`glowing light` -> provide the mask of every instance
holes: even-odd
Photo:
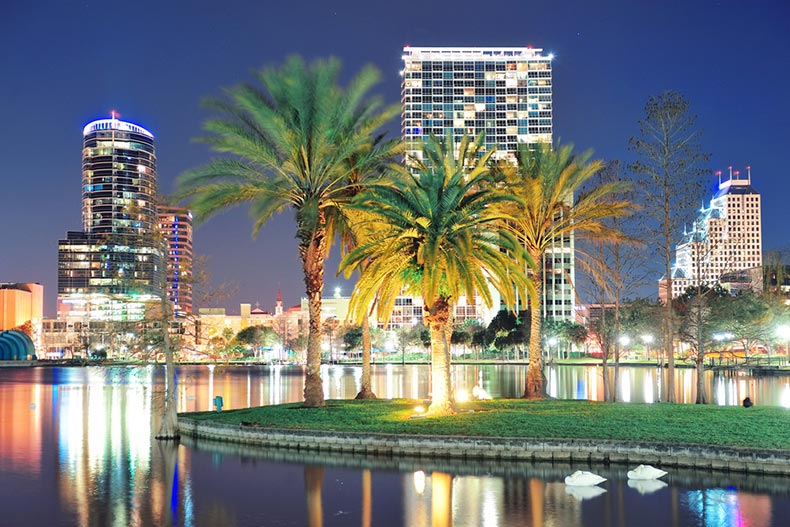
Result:
[[[424,493],[425,487],[425,473],[422,471],[416,471],[413,475],[415,492],[421,495]]]
[[[456,390],[455,398],[456,402],[465,403],[469,401],[469,394],[467,390],[462,388],[463,389]]]
[[[103,119],[92,121],[85,126],[83,130],[83,135],[87,135],[94,132],[102,130],[117,130],[142,134],[154,139],[153,134],[144,128],[138,125],[113,118],[109,119]]]
[[[426,412],[424,406],[420,405],[417,406],[415,406],[414,411],[416,414],[420,415]]]
[[[780,397],[780,405],[786,408],[790,408],[790,383],[786,384],[785,383],[785,387]]]
[[[553,53],[549,53],[547,58],[550,60],[553,60],[555,56]]]

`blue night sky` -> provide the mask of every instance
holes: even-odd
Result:
[[[597,157],[630,160],[626,140],[636,132],[646,98],[669,88],[683,92],[698,115],[705,150],[712,154],[710,170],[752,167],[752,183],[763,195],[764,249],[788,248],[785,217],[790,185],[785,169],[790,113],[790,7],[782,1],[689,0],[637,1],[415,1],[383,2],[354,0],[282,2],[244,0],[140,1],[130,2],[4,0],[0,9],[0,219],[0,281],[36,281],[45,285],[45,314],[55,315],[57,242],[69,230],[80,230],[81,130],[90,119],[107,117],[112,109],[156,135],[160,189],[172,193],[178,173],[209,160],[208,147],[194,142],[208,113],[199,106],[202,97],[219,94],[221,88],[250,80],[250,70],[281,63],[292,52],[310,58],[334,55],[342,59],[347,76],[371,62],[384,72],[378,91],[391,103],[399,101],[402,46],[534,46],[554,53],[554,136],[582,148],[594,148]],[[211,256],[210,270],[216,283],[235,280],[241,292],[227,302],[234,312],[240,302],[253,302],[272,310],[278,286],[287,305],[297,304],[303,290],[291,215],[278,216],[253,241],[248,213],[241,208],[213,219],[195,231],[195,252]],[[342,283],[334,278],[335,258],[327,268],[327,291]]]

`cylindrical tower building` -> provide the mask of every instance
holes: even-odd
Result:
[[[157,225],[156,198],[157,194],[156,173],[156,159],[153,134],[140,126],[117,119],[113,112],[112,118],[98,120],[88,123],[83,129],[82,176],[82,216],[84,233],[107,235],[123,234],[146,235],[155,232]]]
[[[70,318],[83,321],[133,321],[143,319],[147,308],[164,295],[164,242],[158,228],[156,162],[153,133],[137,125],[119,120],[113,111],[111,118],[90,122],[83,128],[82,174],[82,215],[83,231],[67,233],[67,238],[58,242],[58,318]]]

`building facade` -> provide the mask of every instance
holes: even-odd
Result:
[[[464,134],[475,136],[481,132],[485,132],[485,149],[497,148],[494,158],[514,161],[520,144],[534,145],[553,142],[553,116],[552,55],[535,48],[477,48],[409,47],[403,48],[402,95],[402,135],[407,145],[407,157],[422,159],[421,145],[431,134],[441,138],[452,132],[455,142],[460,142]],[[575,280],[574,239],[572,235],[558,240],[544,255],[544,318],[574,321]],[[474,318],[490,320],[494,313],[475,313]]]
[[[41,339],[43,318],[43,285],[36,283],[0,283],[0,331],[18,329],[29,335],[37,350],[42,350],[42,343]]]
[[[179,207],[159,206],[158,211],[160,232],[166,245],[167,262],[166,267],[166,293],[173,306],[173,311],[178,318],[191,314],[193,309],[192,300],[192,285],[191,278],[192,274],[193,252],[192,240],[193,228],[192,215],[189,210]]]
[[[163,272],[157,214],[156,160],[153,134],[138,125],[119,120],[114,113],[110,119],[101,119],[88,123],[83,129],[82,175],[82,232],[70,232],[58,244],[58,317],[117,321],[136,320],[143,317],[146,305],[161,297]]]
[[[675,298],[685,292],[687,288],[701,284],[711,286],[718,283],[733,292],[745,289],[761,290],[763,281],[762,264],[761,196],[751,185],[750,167],[747,167],[747,178],[741,178],[739,172],[730,170],[729,179],[722,181],[720,171],[718,189],[707,207],[702,206],[690,230],[686,230],[680,243],[676,246],[675,261],[672,267],[672,286],[671,297]],[[663,278],[659,283],[659,296],[662,302],[667,301],[667,281]]]

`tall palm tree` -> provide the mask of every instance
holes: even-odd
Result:
[[[402,140],[386,140],[380,135],[369,147],[377,150],[376,155],[368,157],[376,162],[363,167],[358,166],[356,157],[349,158],[349,184],[347,188],[347,197],[352,199],[363,191],[371,181],[381,182],[383,178],[389,177],[393,172],[388,168],[395,162],[398,155],[403,153],[405,146]],[[365,213],[358,210],[349,210],[345,207],[338,209],[332,217],[336,219],[337,226],[336,230],[340,240],[341,250],[343,255],[357,247],[363,240],[377,236],[375,222],[365,220]],[[357,399],[375,399],[376,396],[372,389],[371,376],[371,338],[369,316],[365,316],[361,318],[362,341],[362,375]],[[364,271],[367,262],[362,262],[359,267],[360,273]]]
[[[373,175],[366,167],[377,165],[378,148],[371,148],[376,131],[400,111],[397,105],[382,109],[379,99],[368,97],[369,90],[381,77],[375,67],[364,67],[345,88],[337,83],[341,64],[336,59],[318,60],[308,65],[300,57],[290,57],[282,68],[270,68],[254,73],[262,88],[246,83],[226,90],[224,98],[210,99],[206,105],[220,115],[205,122],[204,128],[210,133],[204,139],[214,150],[231,156],[216,159],[204,166],[185,173],[179,179],[179,196],[187,201],[199,222],[216,213],[244,202],[250,202],[255,234],[276,213],[292,210],[295,216],[299,255],[303,269],[309,312],[308,346],[304,400],[305,407],[324,406],[322,382],[320,377],[321,301],[324,284],[324,267],[331,243],[335,236],[336,214],[349,201],[349,159],[353,158],[356,169]]]
[[[480,295],[488,306],[492,304],[491,285],[512,305],[517,287],[527,287],[519,246],[506,221],[510,219],[503,209],[495,206],[515,199],[495,187],[499,178],[490,171],[487,164],[493,150],[479,156],[483,140],[482,133],[473,143],[465,136],[457,146],[458,152],[456,157],[452,135],[443,141],[432,136],[424,146],[424,162],[416,162],[415,174],[403,167],[396,167],[400,177],[388,184],[372,185],[358,196],[352,207],[365,212],[380,228],[377,236],[368,238],[342,260],[340,268],[348,273],[366,265],[352,296],[350,310],[359,318],[365,316],[374,299],[378,300],[378,313],[386,317],[392,310],[395,300],[405,287],[420,293],[423,299],[426,324],[430,327],[432,367],[432,400],[428,415],[440,415],[454,412],[449,370],[450,360],[449,348],[453,303],[462,295]]]
[[[541,398],[545,396],[545,379],[541,358],[541,345],[543,258],[546,251],[557,240],[575,233],[603,239],[616,239],[620,234],[605,224],[603,220],[628,214],[632,206],[628,201],[612,198],[629,187],[623,182],[603,183],[572,198],[603,165],[600,161],[590,161],[591,150],[575,156],[572,145],[558,146],[554,149],[548,144],[542,144],[532,151],[524,144],[517,153],[517,166],[503,168],[509,175],[509,190],[521,200],[508,205],[515,220],[516,234],[523,248],[537,265],[533,279],[536,286],[529,295],[531,323],[529,348],[529,365],[526,377],[524,398]]]

